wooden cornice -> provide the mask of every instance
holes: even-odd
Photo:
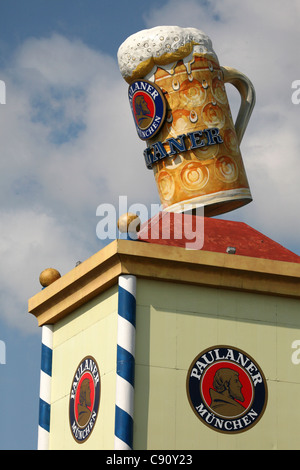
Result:
[[[37,317],[39,327],[45,324],[53,324],[94,297],[117,283],[120,274],[131,274],[138,277],[162,281],[168,281],[260,293],[265,294],[300,298],[300,264],[214,252],[187,250],[183,248],[126,240],[115,240],[98,252],[28,300],[28,311]]]

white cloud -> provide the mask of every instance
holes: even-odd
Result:
[[[1,307],[1,313],[6,319],[10,325],[29,332],[33,327],[36,331],[37,321],[27,314],[27,299],[40,290],[39,275],[43,270],[49,267],[54,267],[62,274],[75,267],[76,262],[87,256],[87,251],[82,243],[81,246],[76,239],[76,234],[70,227],[60,224],[57,219],[37,210],[29,209],[0,211],[1,224],[0,247],[1,271],[1,285],[0,289]]]
[[[1,159],[0,168],[0,213],[2,217],[0,237],[6,274],[0,274],[3,301],[12,307],[0,309],[0,314],[17,324],[21,328],[25,328],[24,301],[39,288],[37,281],[40,272],[52,263],[62,263],[63,273],[73,268],[76,258],[84,259],[103,247],[103,242],[96,237],[97,216],[96,211],[99,204],[106,203],[118,204],[118,195],[127,195],[129,203],[152,201],[153,175],[146,169],[143,159],[144,144],[137,139],[127,99],[127,86],[120,75],[115,58],[91,49],[79,41],[71,41],[57,34],[48,38],[27,40],[15,54],[8,68],[0,73],[7,85],[7,104],[0,108]],[[23,270],[27,271],[26,279],[22,284]],[[16,281],[19,286],[17,297],[15,291]]]

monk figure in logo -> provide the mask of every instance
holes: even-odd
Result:
[[[210,407],[217,414],[226,417],[232,417],[237,416],[245,412],[245,409],[237,400],[244,402],[244,398],[241,392],[242,385],[239,379],[239,374],[234,370],[227,368],[221,368],[215,374],[213,382],[213,389],[210,389],[210,394],[212,401]]]
[[[135,112],[135,116],[138,123],[138,125],[141,129],[145,129],[148,127],[152,120],[151,114],[146,101],[144,97],[140,95],[136,97],[134,104]]]
[[[78,408],[78,419],[77,419],[79,426],[85,426],[90,418],[91,412],[87,406],[91,406],[91,392],[89,383],[89,379],[87,379],[87,378],[82,381],[80,389]]]

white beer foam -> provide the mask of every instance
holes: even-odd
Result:
[[[139,66],[144,76],[156,65],[167,67],[167,64],[171,65],[189,55],[193,49],[198,52],[213,55],[217,61],[218,59],[213,49],[211,39],[203,32],[194,28],[183,28],[176,26],[159,26],[154,28],[140,31],[128,37],[120,46],[118,52],[118,62],[120,71],[124,79],[130,79],[137,71]],[[146,68],[141,67],[146,63]],[[183,47],[188,45],[191,47]],[[142,75],[138,78],[143,78]]]

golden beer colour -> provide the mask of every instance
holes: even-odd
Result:
[[[159,132],[147,141],[147,151],[149,156],[158,143],[164,150],[164,155],[151,165],[153,170],[162,206],[165,211],[184,212],[187,203],[189,209],[204,206],[205,215],[212,216],[227,212],[249,203],[252,198],[239,146],[254,105],[255,95],[252,84],[244,75],[233,69],[221,67],[208,37],[200,31],[192,28],[158,27],[143,31],[132,36],[120,46],[118,57],[121,72],[128,84],[138,77],[142,77],[152,82],[161,89],[167,104],[166,119]],[[169,139],[182,139],[190,134],[195,135],[210,129],[218,131],[218,138],[196,146],[191,143],[186,137],[184,151],[179,151],[175,154],[170,150]],[[225,88],[226,81],[232,83],[241,93],[242,103],[236,123],[234,126]],[[141,49],[147,47],[148,54]]]

